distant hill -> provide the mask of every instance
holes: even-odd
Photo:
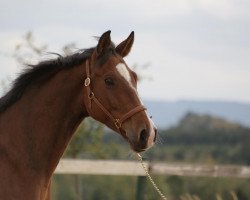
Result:
[[[228,121],[223,118],[215,117],[210,115],[204,114],[198,114],[190,112],[188,112],[179,122],[177,126],[172,128],[177,128],[182,131],[186,133],[190,133],[199,132],[200,135],[203,131],[210,132],[217,132],[215,133],[222,132],[230,133],[236,132],[240,129],[242,128],[245,130],[247,129],[237,123],[232,122]]]
[[[144,102],[148,109],[149,114],[153,116],[154,121],[159,128],[168,128],[176,124],[180,121],[183,116],[189,112],[193,112],[199,114],[206,114],[223,118],[229,121],[233,122],[238,123],[247,127],[250,127],[250,104],[243,103],[215,101],[178,101],[174,102],[166,101],[149,101],[145,100]]]
[[[225,120],[225,119],[205,114],[198,114],[190,112],[183,116],[177,125],[165,130],[161,130],[161,135],[163,140],[167,142],[168,145],[173,144],[203,145],[201,144],[209,145],[207,144],[216,145],[220,145],[224,146],[227,145],[231,146],[239,145],[241,146],[247,142],[247,148],[249,145],[250,133],[250,129],[236,123]]]
[[[228,121],[222,118],[213,116],[206,114],[198,114],[189,112],[181,118],[177,125],[167,129],[160,130],[160,138],[158,138],[159,144],[161,144],[161,150],[151,157],[152,158],[160,158],[169,160],[170,159],[189,162],[201,162],[218,163],[245,164],[250,165],[250,148],[249,144],[250,140],[250,129],[236,123]]]

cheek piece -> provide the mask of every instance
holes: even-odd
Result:
[[[111,120],[119,133],[123,134],[126,131],[123,131],[122,126],[123,122],[130,118],[137,113],[142,111],[146,110],[146,107],[142,105],[137,106],[128,112],[121,116],[114,116],[111,112],[107,110],[103,104],[96,98],[94,93],[91,89],[90,69],[89,61],[87,58],[86,63],[86,78],[84,82],[84,86],[86,91],[87,105],[86,106],[88,114],[91,116],[93,115],[92,108],[92,103],[95,103]]]

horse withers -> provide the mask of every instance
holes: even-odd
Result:
[[[137,74],[131,70],[123,59],[130,51],[134,41],[134,31],[130,34],[128,38],[115,47],[110,38],[110,31],[106,31],[99,39],[97,46],[65,57],[60,56],[56,59],[44,61],[36,65],[29,65],[25,71],[14,81],[12,89],[0,99],[0,200],[41,200],[50,199],[50,187],[51,177],[65,149],[76,129],[82,120],[89,116],[103,123],[120,134],[130,145],[135,152],[142,152],[154,144],[156,136],[156,130],[143,105],[137,93]]]

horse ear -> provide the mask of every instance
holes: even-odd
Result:
[[[127,56],[129,53],[133,44],[134,40],[134,31],[132,31],[126,40],[125,40],[118,45],[115,50],[116,50],[117,53],[123,57]]]
[[[110,30],[108,31],[104,33],[103,33],[98,42],[97,49],[96,47],[97,54],[98,56],[103,54],[105,51],[106,50],[107,50],[111,43],[111,40],[110,35],[111,31]]]

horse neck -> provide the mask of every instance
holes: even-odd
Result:
[[[87,114],[83,101],[84,95],[83,87],[84,67],[83,65],[81,66],[76,66],[69,69],[62,70],[49,80],[40,85],[30,86],[19,101],[6,110],[3,116],[0,116],[0,128],[5,128],[8,137],[16,138],[15,139],[14,145],[9,144],[13,148],[9,154],[9,158],[14,165],[18,166],[20,171],[24,170],[25,171],[29,170],[35,174],[41,174],[49,179],[60,159],[71,137],[82,120]]]

